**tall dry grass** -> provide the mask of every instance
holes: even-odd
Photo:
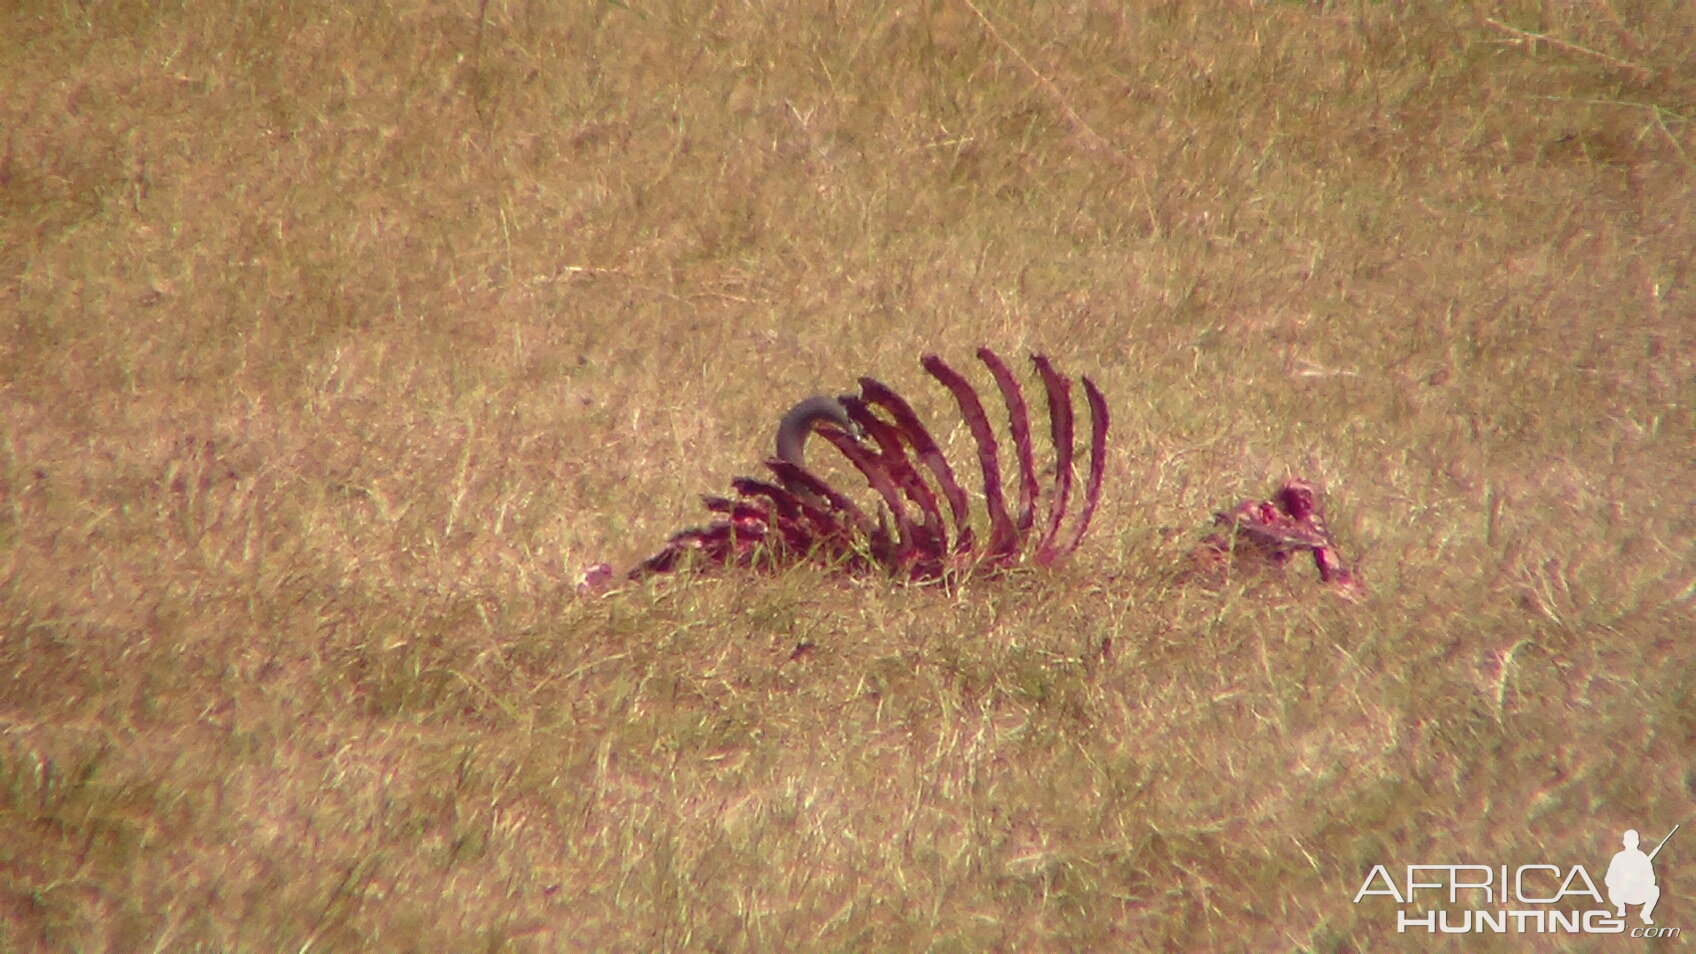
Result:
[[[1351,901],[1372,864],[1603,864],[1627,826],[1657,833],[1693,820],[1696,314],[1696,13],[1678,2],[891,4],[772,3],[52,4],[27,0],[0,13],[0,403],[6,422],[0,458],[0,949],[93,951],[1565,949],[1585,938],[1399,936],[1384,898]],[[945,434],[949,403],[915,366],[922,350],[965,358],[975,346],[1042,351],[1102,384],[1115,411],[1115,455],[1098,527],[1074,563],[945,592],[814,572],[677,578],[585,601],[571,585],[585,563],[635,561],[700,513],[693,497],[755,467],[787,402],[872,373],[910,394]],[[1327,485],[1333,526],[1370,587],[1360,603],[1335,600],[1301,572],[1194,587],[1181,569],[1210,512],[1294,472]],[[1696,928],[1696,851],[1675,841],[1659,860],[1662,924]]]

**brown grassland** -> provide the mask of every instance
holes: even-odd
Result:
[[[1696,5],[1678,0],[1429,3],[937,2],[82,2],[15,0],[0,15],[0,950],[148,952],[1468,950],[1642,949],[1628,938],[1397,935],[1392,898],[1353,899],[1371,865],[1581,863],[1599,878],[1624,829],[1685,829],[1658,859],[1662,924],[1696,932]],[[909,395],[962,461],[970,440],[916,356],[934,350],[969,372],[980,343],[1014,358],[1035,349],[1100,383],[1114,412],[1112,467],[1095,529],[1073,561],[944,590],[827,572],[685,574],[579,598],[573,583],[587,563],[630,564],[703,515],[696,497],[760,466],[777,416],[794,399],[874,374]],[[1295,473],[1327,487],[1332,527],[1368,592],[1349,602],[1301,568],[1201,585],[1184,568],[1212,513]]]

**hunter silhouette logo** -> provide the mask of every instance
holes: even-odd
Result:
[[[1615,906],[1619,917],[1624,919],[1627,905],[1642,905],[1641,918],[1643,924],[1650,925],[1654,923],[1651,915],[1662,893],[1656,883],[1652,863],[1655,857],[1681,826],[1676,825],[1653,851],[1646,854],[1639,849],[1639,833],[1635,830],[1627,830],[1622,837],[1624,848],[1613,856],[1605,878],[1610,900]]]
[[[1623,848],[1614,853],[1600,884],[1606,888],[1606,897],[1584,865],[1526,864],[1467,864],[1405,865],[1399,881],[1385,865],[1374,865],[1354,897],[1354,904],[1374,895],[1395,899],[1397,933],[1422,928],[1429,933],[1558,934],[1628,934],[1633,937],[1676,938],[1682,935],[1682,927],[1657,927],[1652,915],[1664,894],[1655,874],[1654,861],[1681,826],[1676,825],[1648,852],[1641,851],[1639,831],[1627,830],[1619,837]],[[1631,925],[1628,908],[1639,906],[1640,925]]]

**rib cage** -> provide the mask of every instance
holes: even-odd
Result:
[[[1055,472],[1045,495],[1038,484],[1025,396],[1016,378],[995,352],[981,347],[976,354],[993,376],[1007,412],[1017,474],[1015,512],[1009,513],[1003,490],[999,447],[980,397],[966,379],[933,353],[922,356],[921,367],[950,391],[975,443],[987,518],[987,540],[980,547],[971,524],[968,496],[928,429],[901,395],[873,378],[861,377],[859,394],[841,399],[849,417],[865,435],[861,441],[828,424],[815,431],[861,474],[880,502],[876,520],[851,498],[797,463],[772,457],[764,463],[776,481],[737,477],[730,482],[736,497],[703,497],[703,502],[717,517],[710,525],[677,532],[661,550],[629,571],[631,580],[671,571],[691,561],[709,566],[776,567],[812,562],[918,581],[952,579],[966,572],[1001,571],[1028,553],[1035,564],[1049,565],[1077,549],[1097,508],[1105,469],[1109,415],[1104,396],[1088,377],[1081,378],[1090,414],[1090,458],[1082,508],[1065,543],[1060,542],[1072,492],[1074,426],[1070,380],[1059,375],[1043,354],[1030,357],[1043,386],[1055,452]],[[1038,535],[1037,509],[1044,496],[1048,507]]]

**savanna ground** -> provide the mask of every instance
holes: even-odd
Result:
[[[1624,828],[1685,829],[1658,859],[1662,923],[1696,931],[1696,677],[1692,665],[1696,519],[1696,7],[1680,2],[878,4],[526,2],[78,4],[21,0],[0,24],[0,451],[0,948],[7,951],[1640,950],[1627,938],[1397,936],[1392,899],[1352,900],[1372,864],[1584,864],[1598,879]],[[1100,382],[1114,411],[1113,458],[1097,527],[1073,562],[944,591],[816,572],[674,577],[581,599],[573,584],[587,563],[630,564],[703,515],[695,496],[757,467],[784,406],[871,372],[909,395],[960,456],[971,449],[944,392],[916,367],[930,349],[969,369],[979,343],[1015,357],[1032,348]],[[1326,591],[1307,566],[1203,586],[1184,573],[1211,512],[1295,473],[1326,485],[1332,526],[1369,589],[1354,603]]]

